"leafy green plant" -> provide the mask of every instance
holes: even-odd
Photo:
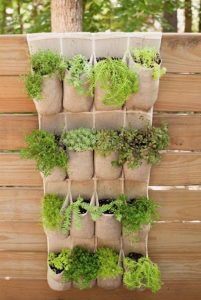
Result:
[[[98,278],[102,279],[106,279],[115,278],[123,273],[123,269],[119,264],[119,255],[112,249],[106,247],[102,247],[97,250],[97,252],[99,263]]]
[[[95,130],[87,128],[78,128],[80,129],[71,130],[63,133],[62,137],[62,141],[65,146],[70,150],[72,150],[76,152],[88,151],[92,151],[94,149],[96,142],[96,134]]]
[[[59,144],[55,136],[51,133],[41,130],[34,130],[30,135],[26,137],[27,147],[21,151],[21,157],[28,159],[35,159],[38,170],[42,172],[46,177],[50,174],[54,167],[59,167],[65,169],[67,169],[68,158],[66,153],[63,148]]]
[[[141,65],[146,68],[152,70],[152,75],[154,80],[156,80],[158,79],[166,73],[166,68],[160,66],[161,61],[160,56],[156,49],[154,48],[150,48],[147,47],[143,48],[132,48],[131,51],[131,55],[132,55],[134,60],[137,65]]]
[[[86,249],[77,246],[72,250],[71,255],[71,260],[70,267],[68,271],[64,270],[64,280],[71,280],[78,284],[79,288],[82,289],[90,287],[90,283],[97,278],[98,271],[99,267],[99,263],[97,254],[93,253]]]
[[[90,84],[90,89],[93,90],[97,84],[100,84],[100,87],[104,90],[105,94],[102,100],[105,105],[112,106],[121,107],[127,100],[130,94],[138,92],[139,87],[139,83],[137,74],[130,70],[126,64],[120,59],[107,58],[100,61],[94,66],[91,77]]]
[[[48,263],[51,269],[57,273],[58,273],[58,271],[62,272],[64,269],[67,273],[69,271],[70,265],[71,259],[70,261],[71,254],[71,250],[66,248],[64,249],[62,249],[60,253],[58,253],[50,252],[48,255]]]
[[[97,139],[95,149],[97,153],[103,156],[107,156],[111,154],[114,150],[115,152],[118,146],[119,140],[118,131],[103,129],[98,131],[97,130],[96,141]]]
[[[42,218],[43,224],[46,229],[55,230],[60,230],[62,221],[62,217],[61,210],[64,200],[64,198],[58,195],[52,194],[47,194],[43,197],[42,204]]]
[[[53,75],[57,75],[61,80],[64,78],[64,74],[67,67],[67,63],[61,55],[50,50],[41,50],[32,55],[31,58],[32,69],[33,71],[24,76],[25,86],[28,95],[36,100],[42,100],[42,88],[43,76],[47,76],[51,77]]]
[[[126,234],[130,234],[137,231],[137,230],[141,229],[142,225],[145,225],[153,222],[154,221],[158,220],[159,216],[157,211],[158,205],[152,200],[144,196],[138,197],[135,199],[128,200],[126,195],[120,195],[116,200],[113,206],[114,215],[117,220],[122,223],[123,229],[124,229]]]
[[[68,69],[69,70],[68,75],[67,82],[73,86],[74,86],[78,93],[81,94],[87,95],[89,94],[93,94],[93,91],[90,92],[88,87],[89,85],[90,76],[91,68],[92,68],[91,65],[85,57],[79,54],[78,54],[68,61],[69,66]]]
[[[121,166],[125,163],[127,163],[128,167],[132,169],[140,166],[144,160],[149,164],[157,164],[160,160],[160,152],[158,152],[167,148],[169,142],[168,129],[167,125],[163,125],[162,127],[157,127],[147,126],[139,130],[132,128],[123,128],[119,135],[118,153],[119,153],[117,161],[114,162],[115,165]]]
[[[137,262],[127,257],[124,259],[124,263],[126,271],[124,273],[123,278],[123,282],[125,286],[129,289],[149,288],[154,293],[160,290],[161,286],[161,276],[160,271],[158,268],[157,264],[153,263],[148,257],[144,257],[140,258]]]

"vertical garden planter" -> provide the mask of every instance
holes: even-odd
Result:
[[[106,156],[103,156],[95,152],[94,162],[95,166],[95,173],[97,178],[104,179],[116,179],[120,177],[121,177],[122,168],[121,167],[113,166],[112,163],[113,161],[117,160],[118,155],[117,152],[113,152],[110,154]]]
[[[68,175],[71,180],[84,180],[91,179],[93,176],[94,171],[93,162],[93,151],[86,151],[80,152],[70,151],[68,152],[69,158],[69,168]]]
[[[51,269],[49,265],[48,266],[47,280],[50,287],[52,289],[56,291],[62,291],[70,289],[72,285],[71,282],[63,282],[63,278],[62,278],[64,271],[61,271],[63,272],[57,274]]]
[[[96,83],[98,84],[95,86],[94,98],[94,102],[95,108],[97,111],[106,111],[119,110],[121,109],[121,105],[120,107],[116,106],[112,106],[106,105],[103,103],[103,99],[105,95],[105,91],[102,88],[100,83]]]
[[[55,167],[51,172],[51,174],[45,177],[41,171],[41,175],[42,177],[45,181],[46,182],[56,182],[65,180],[65,179],[67,175],[66,170],[58,167]]]
[[[140,181],[147,182],[148,184],[150,174],[151,166],[144,161],[140,166],[133,169],[129,168],[126,163],[123,167],[124,175],[126,180]]]

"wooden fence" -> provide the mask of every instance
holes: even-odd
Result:
[[[169,150],[163,155],[161,164],[152,168],[150,184],[150,194],[152,198],[157,200],[160,205],[161,222],[152,226],[149,238],[149,251],[151,258],[160,265],[164,286],[158,294],[154,295],[147,291],[143,292],[130,292],[122,288],[114,291],[106,291],[95,289],[84,291],[73,290],[62,293],[50,291],[46,282],[46,238],[40,223],[40,199],[42,195],[42,182],[39,174],[36,170],[33,162],[20,159],[19,150],[25,145],[24,137],[38,126],[37,116],[32,101],[26,96],[20,76],[26,73],[30,68],[28,57],[28,48],[25,36],[0,36],[0,203],[0,300],[60,300],[64,299],[75,300],[108,300],[112,298],[116,300],[146,299],[177,300],[201,300],[201,151],[201,34],[164,34],[162,40],[162,47],[161,52],[164,66],[168,69],[167,75],[161,80],[159,97],[155,106],[154,121],[155,125],[165,121],[169,124],[169,128],[171,139]]]

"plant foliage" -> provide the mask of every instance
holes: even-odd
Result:
[[[160,56],[156,49],[155,48],[151,48],[146,47],[142,48],[133,48],[131,49],[131,53],[135,62],[137,65],[141,65],[146,68],[152,70],[152,75],[154,80],[160,79],[160,77],[164,75],[166,72],[166,68],[160,66],[161,61]]]
[[[71,250],[69,249],[63,248],[60,253],[58,253],[50,252],[48,255],[48,263],[50,267],[54,270],[56,269],[57,270],[63,271],[64,269],[67,273],[70,267],[70,262]]]
[[[66,147],[70,150],[77,152],[87,151],[91,151],[94,149],[96,142],[96,134],[95,130],[87,128],[78,128],[80,129],[71,130],[63,133],[62,137],[62,141]]]
[[[62,217],[61,210],[64,200],[61,196],[53,194],[47,194],[43,197],[42,204],[42,216],[43,226],[48,229],[53,230],[59,230],[61,227]]]
[[[161,275],[159,270],[157,264],[153,263],[148,257],[144,257],[140,258],[137,262],[127,257],[124,260],[125,270],[126,268],[126,270],[123,277],[123,282],[125,286],[129,289],[133,289],[146,288],[150,289],[154,293],[160,290],[161,286]]]
[[[38,170],[42,172],[46,177],[50,174],[54,167],[59,167],[64,169],[68,169],[67,168],[68,159],[66,153],[62,147],[58,143],[55,136],[51,133],[41,130],[34,130],[30,135],[26,137],[27,147],[21,151],[21,157],[28,159],[35,159]]]
[[[100,87],[104,90],[105,94],[102,100],[104,104],[110,106],[121,107],[127,100],[130,94],[138,92],[139,86],[139,82],[137,74],[130,70],[126,64],[120,59],[107,58],[100,61],[94,66],[93,71],[93,76],[90,77],[94,79],[90,83],[90,90],[93,90],[96,86],[100,84]]]
[[[102,129],[102,130],[97,131],[96,140],[96,144],[95,149],[97,153],[103,156],[107,156],[111,154],[114,151],[116,151],[118,146],[119,140],[118,132],[113,130],[106,129]]]
[[[106,247],[102,247],[97,250],[97,252],[99,263],[98,278],[103,279],[113,279],[122,274],[123,273],[123,269],[119,264],[119,255],[112,249]]]
[[[29,73],[24,77],[25,87],[28,94],[31,98],[38,100],[38,101],[42,99],[42,85],[43,79],[41,75],[36,73]]]

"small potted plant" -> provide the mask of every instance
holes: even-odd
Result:
[[[78,287],[76,288],[83,289],[90,288],[94,286],[95,286],[99,267],[98,258],[97,254],[90,251],[84,248],[76,246],[72,251],[71,256],[71,263],[70,267],[69,272],[64,272],[64,280],[65,278],[69,281],[69,277],[73,282],[73,286]]]
[[[113,209],[115,201],[115,199],[111,199],[108,197],[100,198],[102,199],[97,199],[97,203],[99,216],[97,219],[96,224],[96,234],[97,238],[104,240],[119,240],[121,236],[121,223],[115,218]]]
[[[160,290],[162,284],[161,281],[161,276],[160,271],[157,265],[151,261],[149,257],[144,257],[140,254],[136,253],[129,253],[129,255],[128,256],[124,258],[124,267],[125,271],[123,277],[123,282],[125,286],[129,289],[133,290],[134,289],[138,289],[143,290],[147,288],[151,290],[154,294]]]
[[[70,261],[71,251],[70,249],[62,249],[60,253],[49,252],[48,257],[48,276],[47,274],[48,282],[49,286],[54,290],[61,291],[65,290],[70,289],[71,285],[71,281],[66,279],[66,280],[63,279],[64,273],[65,272],[67,273],[69,269],[70,265]]]
[[[66,67],[66,63],[64,59],[60,55],[49,50],[41,50],[32,55],[31,58],[32,71],[25,76],[25,87],[29,96],[33,98],[36,108],[38,113],[42,115],[47,115],[59,113],[62,109],[62,81]]]
[[[95,156],[94,158],[96,178],[107,179],[116,179],[120,177],[121,175],[122,168],[117,166],[113,166],[113,161],[117,160],[118,156],[117,150],[119,141],[119,137],[117,131],[104,129],[102,130],[97,131],[97,135],[96,138],[97,140],[95,148]]]
[[[96,110],[100,110],[105,111],[110,110],[121,109],[124,104],[132,93],[137,93],[139,84],[138,81],[138,77],[136,73],[129,69],[125,62],[118,58],[110,57],[112,58],[98,58],[96,63],[93,69],[93,74],[91,82],[91,90],[95,87],[95,106]]]
[[[66,153],[62,146],[58,142],[56,137],[51,133],[41,130],[35,130],[28,136],[26,138],[27,147],[25,149],[21,150],[21,154],[22,158],[30,159],[34,159],[36,161],[36,165],[37,169],[41,172],[42,177],[47,181],[61,181],[65,179],[68,165],[68,158]]]
[[[106,247],[102,247],[97,249],[97,253],[99,262],[99,266],[97,282],[98,287],[104,288],[107,289],[111,289],[118,288],[121,284],[122,279],[123,269],[121,265],[121,255],[117,254],[114,250]]]
[[[156,101],[158,96],[159,85],[159,81],[160,77],[166,73],[166,69],[161,67],[161,59],[159,53],[155,48],[150,48],[147,47],[143,48],[133,48],[130,50],[131,54],[130,61],[130,68],[139,75],[139,80],[140,84],[138,93],[131,95],[126,103],[126,109],[135,109],[148,111],[152,107]]]
[[[96,134],[94,130],[87,128],[78,128],[80,129],[71,130],[63,133],[62,140],[67,149],[69,157],[69,170],[68,174],[70,179],[75,180],[84,180],[91,179],[94,173],[93,162],[93,151],[96,141]]]
[[[78,54],[68,61],[68,65],[64,80],[64,91],[63,106],[66,111],[75,112],[83,112],[90,111],[93,103],[93,91],[89,91],[89,84],[92,65],[84,56]]]

